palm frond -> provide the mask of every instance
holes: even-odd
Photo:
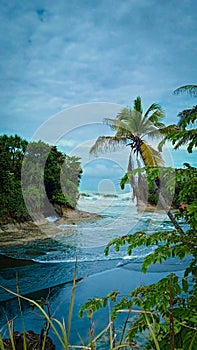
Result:
[[[159,152],[162,152],[163,148],[163,147],[168,139],[167,137],[164,137],[160,142],[157,147]]]
[[[189,153],[191,153],[193,149],[197,147],[197,128],[190,130],[182,130],[178,129],[171,132],[159,143],[158,148],[159,152],[160,150],[161,152],[164,145],[167,140],[170,140],[174,146],[175,149],[177,149],[184,145],[187,145],[187,149]]]
[[[161,135],[160,129],[165,129],[165,125],[159,120],[164,117],[164,112],[158,104],[154,103],[151,105],[145,114],[145,116],[142,115],[143,111],[142,106],[141,97],[138,96],[134,101],[134,109],[129,108],[125,108],[121,110],[118,114],[115,119],[111,118],[105,118],[104,122],[112,128],[115,132],[115,136],[102,136],[97,139],[95,143],[90,150],[90,154],[94,154],[95,155],[99,152],[114,151],[117,147],[125,145],[129,145],[138,158],[139,153],[145,165],[155,166],[163,163],[162,158],[159,152],[152,147],[147,144],[143,141],[143,137],[147,135],[151,137],[157,137]]]
[[[146,136],[150,137],[151,138],[157,138],[161,137],[161,132],[160,134],[159,130],[165,128],[165,125],[162,123],[156,123],[159,125],[156,125],[153,123],[148,119],[143,123],[142,124],[142,132],[141,136],[142,138]]]
[[[151,134],[151,133],[148,135],[154,139],[155,137],[158,138],[162,135],[162,136],[164,135],[163,139],[159,142],[157,149],[158,147],[159,152],[162,152],[163,147],[165,144],[167,140],[173,140],[171,139],[175,136],[173,135],[179,135],[180,129],[177,125],[173,124],[174,125],[169,125],[165,127],[158,130],[158,135],[156,135],[157,132]]]
[[[99,137],[89,151],[90,155],[98,155],[98,153],[103,153],[109,151],[109,152],[114,151],[119,147],[124,145],[125,146],[127,139],[123,137],[118,138],[114,136],[102,136],[100,137]]]
[[[142,130],[144,130],[144,127],[142,121],[142,113],[138,112],[140,111],[132,110],[131,109],[129,110],[127,109],[126,113],[123,111],[120,112],[117,117],[119,121],[124,121],[125,124],[127,124],[129,132],[136,135],[140,136],[142,134]]]
[[[188,143],[188,136],[189,135],[185,134],[177,141],[175,141],[171,142],[175,145],[174,148],[175,149],[177,149],[184,145]]]
[[[141,98],[142,97],[138,96],[137,97],[134,101],[134,110],[140,113],[141,115],[143,112],[142,105]]]
[[[153,123],[165,117],[165,113],[161,106],[159,104],[153,103],[148,109],[144,115],[144,119],[145,119],[149,118]],[[152,116],[149,116],[151,112],[154,112],[150,115]]]
[[[178,88],[174,90],[174,94],[178,95],[179,94],[183,93],[187,93],[193,96],[197,96],[197,85],[188,84],[190,85],[185,85]]]
[[[122,111],[117,115],[116,119],[106,118],[105,117],[104,122],[108,125],[114,130],[122,133],[122,135],[129,137],[130,134],[136,134],[140,135],[141,127],[141,123],[142,117],[140,113],[136,111],[132,110],[125,110],[127,111]]]
[[[156,128],[154,129],[149,131],[147,134],[147,136],[153,139],[154,139],[164,136],[171,135],[172,133],[180,131],[180,129],[177,125],[173,124],[174,125],[170,125],[159,128],[160,129]]]
[[[117,115],[116,119],[126,121],[126,122],[130,119],[132,111],[130,108],[123,108]]]
[[[178,127],[179,126],[183,129],[185,129],[190,123],[194,123],[196,121],[197,117],[197,105],[190,109],[184,110],[178,114],[178,116],[180,119],[178,123]]]
[[[129,130],[129,125],[125,122],[121,120],[118,119],[106,118],[104,119],[104,123],[110,126],[113,130],[118,131],[122,131],[122,134],[128,134]]]
[[[177,136],[176,138],[176,135],[172,141],[172,142],[175,146],[173,147],[176,149],[180,148],[182,146],[187,144],[187,149],[189,153],[191,153],[193,149],[197,147],[197,128],[190,130],[185,130],[180,132]]]
[[[152,147],[143,141],[140,148],[140,154],[142,158],[145,165],[146,166],[159,166],[164,164],[161,154],[156,150]]]
[[[159,120],[162,119],[164,116],[164,114],[161,114],[157,111],[155,111],[149,118],[150,122],[152,122],[155,126],[159,127],[163,125],[165,125]]]
[[[117,130],[118,128],[118,124],[117,126],[118,122],[117,119],[111,118],[104,118],[104,121],[103,119],[104,124],[108,125],[109,126],[114,130]]]

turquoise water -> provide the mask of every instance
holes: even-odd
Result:
[[[86,341],[90,322],[85,318],[81,320],[77,316],[79,309],[87,299],[96,296],[104,296],[113,289],[119,289],[124,295],[128,295],[131,290],[141,284],[152,283],[173,270],[180,274],[188,261],[180,262],[174,259],[168,260],[166,264],[153,266],[147,275],[143,275],[140,271],[142,259],[152,251],[155,247],[141,247],[133,251],[129,257],[124,246],[118,253],[111,249],[108,257],[103,252],[106,245],[110,240],[125,234],[135,232],[142,229],[151,232],[157,230],[168,230],[173,228],[166,215],[162,213],[138,213],[129,193],[110,195],[89,192],[81,195],[78,205],[79,209],[101,214],[102,218],[93,222],[84,223],[79,225],[60,225],[58,234],[53,238],[47,237],[43,240],[15,247],[0,249],[0,253],[11,257],[34,260],[34,264],[25,266],[0,269],[0,284],[11,290],[16,291],[16,276],[18,281],[18,286],[21,294],[28,295],[34,299],[47,298],[52,314],[59,319],[66,318],[68,313],[74,267],[77,259],[77,283],[71,340],[73,344],[80,344],[78,333]],[[15,317],[15,329],[22,330],[22,323],[17,300],[10,294],[0,288],[0,328],[5,329],[6,316],[9,320]],[[23,317],[25,321],[26,329],[33,329],[38,333],[43,325],[43,319],[30,309],[28,303],[23,303]],[[98,313],[95,323],[96,331],[102,329],[104,323],[108,322],[108,309],[102,313]],[[51,335],[56,343],[56,348],[60,350],[61,347],[52,333]],[[55,218],[50,218],[51,226]]]

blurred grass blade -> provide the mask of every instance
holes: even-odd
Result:
[[[68,342],[69,344],[71,330],[72,320],[73,311],[74,301],[76,285],[77,268],[77,256],[76,259],[74,270],[73,284],[72,287],[71,297],[69,309],[68,322]]]
[[[160,350],[160,347],[158,342],[153,328],[152,325],[151,325],[147,315],[146,314],[145,312],[144,315],[146,319],[146,321],[148,325],[149,329],[154,341],[156,348],[156,350]]]

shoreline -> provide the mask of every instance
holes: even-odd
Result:
[[[73,209],[64,207],[63,209],[62,216],[57,217],[57,220],[53,221],[49,221],[47,218],[42,215],[40,215],[37,221],[27,221],[20,223],[15,222],[1,223],[0,221],[0,245],[3,249],[5,247],[16,246],[39,240],[43,240],[49,238],[55,238],[58,234],[62,233],[62,228],[61,230],[60,225],[69,225],[70,227],[88,222],[93,222],[103,218],[103,216],[99,214],[80,210],[78,209]],[[149,204],[143,207],[141,205],[138,209],[139,212],[149,212],[151,213],[156,212],[161,213],[165,213],[165,210]]]
[[[61,225],[70,225],[74,227],[76,225],[97,220],[102,218],[102,216],[98,214],[74,209],[67,208],[64,212],[63,216],[58,218],[55,222],[50,222],[43,216],[37,221],[27,221],[23,223],[9,223],[0,225],[0,247],[15,246],[43,239],[56,237],[62,230],[58,227]]]

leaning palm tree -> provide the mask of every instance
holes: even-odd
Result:
[[[115,136],[100,136],[90,150],[90,154],[97,155],[98,152],[113,151],[119,146],[130,146],[130,151],[127,171],[133,170],[136,163],[137,168],[139,168],[143,165],[148,166],[159,166],[163,164],[162,155],[145,140],[148,138],[160,137],[160,130],[164,130],[165,126],[161,121],[164,116],[164,112],[158,104],[153,103],[143,115],[143,112],[141,98],[138,96],[134,101],[134,108],[125,108],[117,115],[115,119],[107,118],[103,121],[110,126],[115,132]],[[138,175],[138,177],[131,177],[130,182],[133,192],[133,199],[136,198],[138,207],[142,203],[147,203],[147,183],[145,179],[142,175]]]

